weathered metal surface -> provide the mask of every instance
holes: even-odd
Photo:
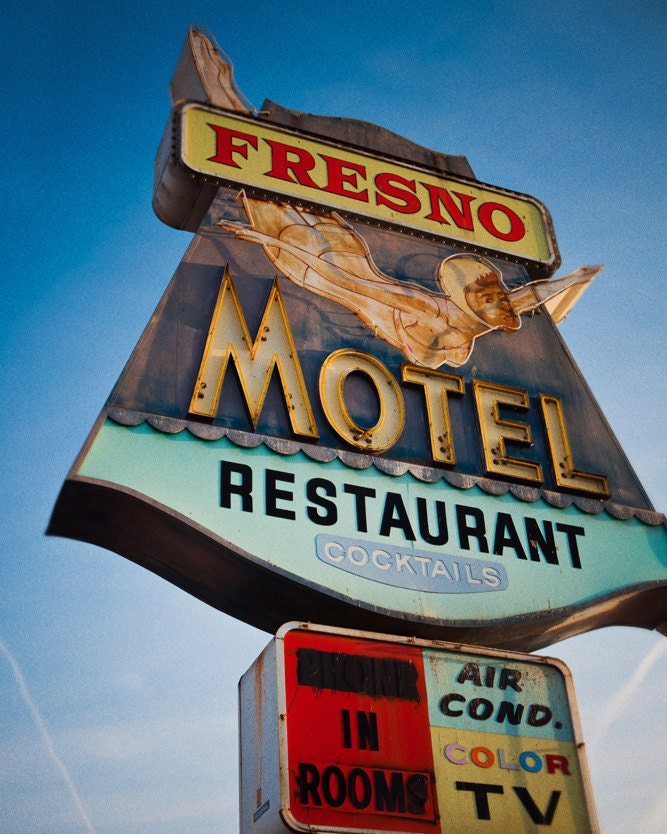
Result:
[[[241,834],[283,834],[286,830],[374,834],[409,830],[412,834],[532,831],[541,824],[563,834],[599,831],[570,673],[560,661],[549,658],[476,649],[460,645],[419,641],[303,623],[286,624],[240,681],[241,750]]]
[[[117,551],[220,609],[273,633],[286,620],[299,619],[529,650],[607,623],[659,628],[667,622],[667,543],[663,517],[656,513],[543,305],[566,300],[592,277],[586,269],[562,278],[535,281],[525,265],[503,255],[481,257],[461,245],[389,226],[253,196],[203,181],[194,192],[174,161],[178,144],[170,133],[157,154],[158,214],[187,228],[206,216],[112,393],[56,504],[48,533],[79,538]],[[340,142],[415,163],[462,170],[462,165],[364,123],[295,114],[271,105],[261,118]],[[181,68],[175,95],[195,95],[212,103],[211,75],[201,75],[192,61]],[[229,72],[220,80],[231,112],[241,109]],[[335,166],[341,191],[349,173]]]
[[[509,493],[522,501],[533,503],[540,498],[551,506],[563,509],[573,505],[585,513],[594,514],[604,512],[616,519],[627,520],[635,517],[647,525],[656,526],[666,524],[665,515],[654,510],[606,501],[600,501],[572,494],[551,491],[505,481],[499,481],[473,475],[463,475],[457,472],[379,457],[351,454],[339,449],[284,440],[255,432],[251,434],[217,425],[184,420],[156,419],[152,414],[122,408],[108,407],[105,414],[113,421],[125,426],[137,426],[146,421],[153,427],[171,433],[186,431],[198,439],[216,441],[226,437],[234,444],[244,448],[254,448],[263,444],[280,454],[292,455],[299,451],[315,461],[328,462],[339,458],[348,467],[365,469],[371,466],[388,475],[399,477],[408,473],[417,480],[433,484],[441,479],[460,490],[468,490],[475,486],[491,495],[504,495]]]
[[[254,338],[276,271],[262,250],[220,230],[220,218],[243,218],[236,191],[221,189],[110,397],[107,405],[116,411],[129,410],[197,423],[188,411],[223,272],[227,264],[233,275],[248,327]],[[477,341],[470,362],[455,371],[467,387],[476,379],[489,379],[501,384],[519,383],[533,403],[542,391],[559,397],[566,414],[576,415],[576,426],[586,426],[586,431],[570,431],[573,456],[581,468],[592,471],[603,470],[612,485],[612,503],[651,510],[652,506],[549,315],[522,316],[521,328],[513,333],[494,332]],[[322,363],[331,352],[345,343],[379,358],[398,380],[405,360],[401,353],[375,335],[350,309],[313,295],[284,280],[282,289],[308,390],[315,391]],[[434,268],[451,250],[434,243],[358,224],[380,267],[411,280],[431,285]],[[274,436],[291,437],[280,390],[270,386],[258,424],[253,427],[248,418],[246,405],[233,379],[227,379],[224,388],[225,406],[204,424]],[[402,386],[409,429],[383,457],[413,463],[431,465],[430,434],[423,393],[417,386]],[[471,394],[450,399],[449,407],[456,452],[455,472],[485,477],[473,398]],[[547,441],[539,409],[533,405],[521,418],[530,428],[534,443],[530,457],[545,461]],[[317,396],[310,398],[319,434],[318,445],[350,452],[330,426]],[[521,268],[503,264],[509,286],[517,286],[522,276]],[[541,489],[555,491],[556,483],[547,466]]]
[[[531,196],[418,166],[412,161],[390,160],[383,154],[364,151],[307,134],[297,133],[250,118],[187,102],[174,109],[174,118],[177,125],[177,164],[196,181],[240,186],[257,198],[280,195],[294,206],[303,203],[343,212],[351,218],[360,217],[458,243],[479,252],[495,254],[525,263],[528,269],[550,275],[560,263],[551,221],[547,209]]]
[[[272,633],[284,622],[295,617],[360,628],[526,650],[539,648],[571,635],[610,623],[658,627],[664,620],[665,582],[658,566],[665,527],[648,527],[636,519],[620,521],[606,513],[587,515],[574,507],[549,509],[543,499],[529,505],[510,496],[484,495],[471,477],[452,487],[453,474],[436,482],[414,480],[410,473],[393,477],[370,469],[349,468],[342,459],[306,462],[301,452],[285,456],[267,448],[255,434],[235,453],[229,438],[213,441],[187,437],[188,433],[164,434],[143,424],[132,428],[101,420],[61,493],[48,532],[100,544],[137,562],[215,607]],[[560,551],[532,554],[530,559],[509,547],[499,556],[481,552],[476,539],[462,540],[458,507],[465,513],[483,513],[491,532],[498,510],[514,515],[517,536],[525,518],[541,519],[539,530],[547,523],[580,533],[578,550],[561,534]],[[446,509],[450,535],[438,548],[421,541],[406,543],[403,531],[381,534],[379,512],[390,494],[412,515],[416,496],[432,509],[439,500]],[[221,499],[221,464],[254,474],[254,503],[243,511],[240,495]],[[324,478],[336,491],[339,521],[333,528],[317,524],[319,506],[300,497]],[[380,492],[366,508],[368,533],[355,532],[355,504],[345,490]],[[410,579],[426,565],[429,591],[420,590]],[[279,479],[265,495],[264,472]],[[368,555],[374,547],[373,563],[382,570],[372,573]],[[346,539],[356,543],[344,559]],[[323,542],[337,542],[330,551]]]
[[[302,113],[265,100],[258,113],[247,101],[236,85],[230,61],[211,37],[195,26],[188,33],[170,88],[172,103],[187,101],[199,102],[245,115],[254,114],[258,122],[268,122],[306,133],[328,137],[361,149],[382,148],[387,155],[409,160],[443,173],[474,179],[473,171],[464,156],[445,154],[424,148],[382,127],[363,121]],[[217,185],[196,179],[179,164],[178,143],[179,113],[176,109],[165,130],[155,161],[155,176],[154,209],[162,221],[176,228],[196,232],[217,190]]]

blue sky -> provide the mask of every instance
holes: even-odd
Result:
[[[237,831],[237,680],[271,638],[218,612],[115,554],[72,541],[43,536],[59,488],[192,236],[161,225],[151,210],[153,158],[169,114],[168,84],[190,23],[209,28],[233,61],[239,86],[257,108],[266,97],[297,110],[370,120],[438,151],[465,154],[480,180],[533,195],[552,213],[565,273],[587,262],[607,266],[561,328],[569,347],[658,511],[667,510],[665,414],[665,135],[664,81],[667,14],[663,2],[568,2],[564,0],[437,2],[281,2],[240,4],[149,2],[11,4],[0,37],[0,59],[5,92],[2,140],[4,155],[1,365],[2,499],[0,578],[0,830],[8,833],[184,834]],[[664,704],[667,698],[667,640],[639,629],[610,628],[557,644],[546,652],[567,662],[574,675],[602,831],[662,832],[667,815]]]

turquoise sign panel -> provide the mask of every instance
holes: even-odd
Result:
[[[499,665],[494,659],[464,653],[453,655],[440,652],[425,652],[424,661],[431,726],[460,731],[478,731],[505,736],[527,736],[531,738],[552,739],[558,742],[571,742],[575,740],[566,686],[562,671],[556,666],[540,666],[515,660],[511,664]]]
[[[430,483],[409,473],[390,477],[373,466],[355,470],[336,457],[326,462],[309,459],[304,452],[279,453],[250,435],[251,449],[227,438],[204,441],[185,431],[169,434],[142,423],[131,428],[107,420],[102,422],[75,475],[80,483],[109,486],[214,538],[221,547],[275,574],[275,589],[290,581],[305,583],[314,600],[327,598],[343,610],[346,605],[417,624],[409,629],[426,633],[469,624],[495,642],[513,642],[511,623],[523,622],[523,630],[536,632],[526,642],[544,645],[569,630],[569,612],[577,611],[581,620],[629,604],[638,594],[650,594],[667,582],[664,528],[644,523],[638,519],[615,520],[606,513],[588,514],[573,505],[556,509],[543,500],[527,503],[509,493],[489,496],[479,487],[457,488],[441,478]],[[189,587],[187,557],[175,581]]]
[[[251,114],[238,95],[224,58],[202,32],[192,32],[172,84],[175,105],[156,159],[154,206],[161,220],[196,233],[60,493],[47,531],[113,549],[219,609],[272,633],[290,619],[529,651],[607,623],[667,630],[667,532],[556,328],[601,269],[590,265],[556,277],[559,257],[546,209],[530,220],[529,199],[477,181],[467,159],[431,151],[370,123],[296,113],[275,104]],[[183,154],[202,171],[203,179],[182,167]],[[550,245],[533,247],[531,227]]]

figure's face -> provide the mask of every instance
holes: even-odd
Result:
[[[517,329],[520,325],[520,319],[513,310],[507,293],[502,287],[499,282],[484,286],[474,285],[467,289],[467,293],[469,304],[476,314],[491,326],[504,329]]]

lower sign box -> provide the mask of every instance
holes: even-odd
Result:
[[[538,656],[297,623],[286,624],[240,681],[241,834],[274,834],[291,831],[428,834],[525,831],[547,826],[551,832],[598,832],[569,670],[560,661]]]

